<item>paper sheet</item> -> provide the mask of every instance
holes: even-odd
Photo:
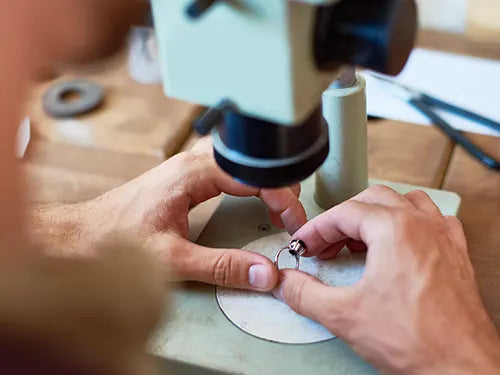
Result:
[[[335,338],[332,334],[323,326],[296,313],[286,304],[276,299],[268,293],[262,293],[221,287],[217,287],[216,292],[217,300],[221,309],[230,321],[245,332],[268,341],[291,344],[305,344],[319,342]],[[300,265],[300,270],[317,277],[328,285],[337,286],[346,286],[355,284],[362,277],[365,263],[365,253],[350,253],[346,248],[338,255],[329,261],[322,261],[315,257],[301,258]],[[245,250],[258,252],[273,260],[277,250],[289,243],[291,237],[286,233],[277,233],[254,241],[244,247]],[[287,263],[281,260],[287,255],[285,251],[283,256],[280,260],[280,268],[293,268],[296,260],[290,256]]]
[[[16,156],[20,159],[24,158],[26,152],[31,138],[31,122],[29,117],[25,117],[19,126],[17,131],[16,150]]]
[[[395,79],[406,85],[450,103],[477,113],[500,122],[500,61],[477,58],[454,54],[415,48],[404,71]],[[367,82],[367,111],[369,115],[374,116],[419,124],[430,125],[430,121],[423,115],[405,102],[391,94],[384,86],[371,76],[365,75]],[[442,111],[437,111],[446,120],[457,129],[476,133],[500,136],[500,132],[488,128],[457,116],[446,113]]]

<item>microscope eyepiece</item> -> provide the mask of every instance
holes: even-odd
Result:
[[[357,0],[343,0],[333,5],[320,7],[317,12],[314,53],[317,66],[323,70],[331,70],[345,64],[362,66],[385,74],[396,75],[402,70],[407,61],[416,39],[417,23],[417,8],[414,0],[379,0],[375,1]]]

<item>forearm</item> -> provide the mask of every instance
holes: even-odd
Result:
[[[31,207],[29,213],[29,222],[27,231],[31,236],[32,241],[42,245],[62,255],[89,255],[97,245],[112,236],[117,237],[127,236],[132,238],[136,229],[128,223],[127,219],[130,215],[129,204],[119,188],[105,193],[100,196],[88,201],[72,204],[61,204],[39,205]]]
[[[76,204],[62,204],[40,205],[31,208],[29,214],[29,224],[27,229],[32,241],[60,254],[80,254],[90,247],[92,240],[92,231],[91,224],[88,219],[88,203],[78,203]]]

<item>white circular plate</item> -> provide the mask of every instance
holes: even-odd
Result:
[[[216,292],[217,301],[222,311],[231,322],[244,331],[259,338],[274,342],[293,344],[302,344],[319,342],[335,338],[332,334],[323,326],[297,314],[282,302],[274,298],[271,294],[217,287]],[[343,286],[352,285],[360,279],[364,270],[365,254],[361,253],[351,253],[345,249],[333,260],[323,261],[316,258],[301,258],[300,265],[300,270],[317,277],[328,285],[337,286]],[[291,238],[287,233],[280,233],[261,238],[247,245],[243,249],[260,253],[273,260],[277,251],[287,245]],[[293,268],[295,264],[294,258],[286,252],[283,252],[280,262],[280,268]]]

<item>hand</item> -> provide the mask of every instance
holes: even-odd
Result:
[[[276,225],[287,228],[291,234],[306,222],[305,212],[297,197],[301,191],[299,186],[272,190],[249,187],[238,183],[218,168],[212,155],[204,151],[210,145],[205,142],[195,150],[177,155],[136,179],[89,202],[83,207],[79,207],[80,217],[84,218],[83,232],[77,237],[89,240],[94,243],[111,234],[126,235],[142,239],[146,248],[153,252],[164,267],[169,280],[192,280],[240,288],[248,288],[261,291],[270,291],[278,281],[278,270],[269,259],[256,253],[233,249],[213,249],[200,246],[187,240],[188,228],[188,213],[191,208],[223,192],[234,196],[259,196],[269,208],[272,220]]]
[[[500,374],[500,344],[496,331],[485,310],[478,291],[473,269],[468,257],[466,242],[461,224],[455,217],[444,217],[429,197],[421,191],[414,191],[403,196],[384,186],[374,186],[348,201],[322,214],[302,227],[294,236],[303,240],[308,248],[306,256],[317,256],[322,259],[332,258],[346,245],[353,251],[368,249],[365,272],[361,280],[353,286],[338,288],[327,286],[316,279],[299,271],[289,270],[282,271],[282,283],[273,293],[288,304],[297,312],[323,324],[332,332],[349,343],[357,353],[384,372],[402,374]]]

